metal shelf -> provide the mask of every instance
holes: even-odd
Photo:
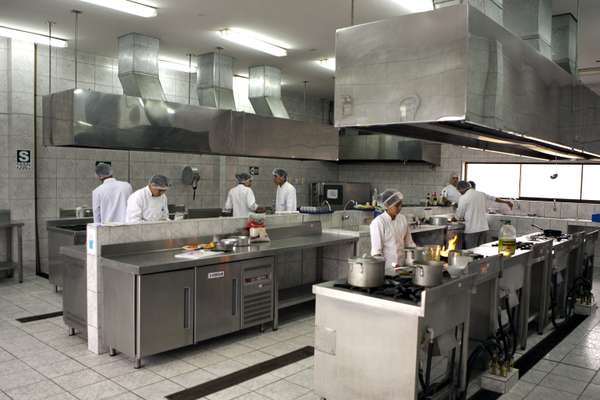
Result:
[[[278,308],[281,309],[290,307],[299,304],[311,301],[315,299],[315,297],[312,292],[313,283],[303,285],[281,290],[279,292],[279,297]]]

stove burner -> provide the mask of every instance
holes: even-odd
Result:
[[[413,284],[411,278],[395,276],[386,276],[382,286],[374,288],[365,288],[355,287],[345,283],[337,283],[333,285],[335,287],[357,292],[376,297],[399,301],[408,301],[419,305],[421,298],[421,294],[424,288]]]

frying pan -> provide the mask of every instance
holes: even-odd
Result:
[[[553,229],[545,229],[535,224],[532,224],[532,226],[544,232],[543,233],[543,234],[548,237],[558,237],[562,235],[562,231]]]

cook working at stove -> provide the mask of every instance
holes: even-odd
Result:
[[[370,224],[371,250],[371,255],[383,255],[385,262],[385,271],[386,275],[396,275],[395,266],[404,266],[404,248],[409,247],[415,247],[410,230],[408,222],[405,216],[400,214],[403,200],[403,194],[397,190],[391,189],[387,189],[380,195],[379,200],[380,204],[385,208],[385,212],[376,217]]]
[[[167,177],[160,175],[155,175],[151,177],[148,185],[134,192],[127,200],[127,210],[126,215],[128,223],[150,222],[157,221],[169,221],[169,216],[167,198],[165,194],[169,186]]]
[[[465,224],[463,248],[468,249],[479,246],[487,241],[487,232],[489,228],[487,220],[487,201],[507,204],[511,209],[513,204],[509,201],[497,198],[476,190],[467,181],[461,181],[457,183],[457,188],[461,195],[458,201],[458,207],[456,213],[456,218],[465,220]]]

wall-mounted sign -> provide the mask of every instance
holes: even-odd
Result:
[[[17,169],[31,169],[31,150],[17,150],[16,161],[16,165]]]
[[[259,174],[259,167],[257,166],[250,166],[249,169],[249,174],[253,176],[258,176]]]
[[[109,165],[112,165],[112,162],[110,161],[96,161],[95,164],[96,166],[101,163]]]

